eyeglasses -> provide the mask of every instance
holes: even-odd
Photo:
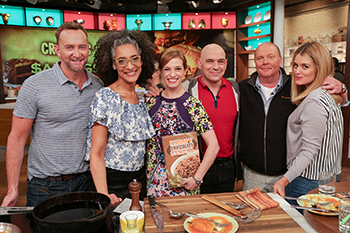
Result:
[[[131,64],[136,65],[140,64],[141,60],[141,56],[139,55],[140,56],[136,56],[129,58],[131,59],[123,59],[113,60],[118,66],[122,68],[127,66],[127,64],[130,60]]]

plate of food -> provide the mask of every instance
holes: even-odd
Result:
[[[180,157],[176,160],[174,162],[171,166],[171,172],[174,177],[177,173],[178,174],[183,178],[185,179],[193,176],[198,169],[200,165],[200,158],[198,154],[199,153],[193,152],[195,153],[187,153],[187,154]]]
[[[308,194],[306,195],[300,196],[297,202],[300,206],[313,207],[319,208],[327,210],[338,211],[339,209],[339,198],[334,197],[325,195],[317,194]],[[322,215],[333,216],[337,216],[338,214],[339,213],[333,212],[322,212],[314,210],[307,210],[311,212]],[[320,203],[332,202],[328,205],[324,206],[320,206],[312,202],[305,201],[299,199],[307,199]]]
[[[199,213],[197,215],[209,218],[217,222],[222,223],[227,223],[231,222],[231,224],[225,227],[221,227],[219,228],[214,225],[211,221],[199,218],[191,217],[187,218],[184,223],[183,225],[185,229],[188,233],[200,233],[198,232],[205,233],[219,232],[222,233],[233,233],[237,231],[239,227],[239,226],[236,220],[229,216],[224,214],[218,213]]]

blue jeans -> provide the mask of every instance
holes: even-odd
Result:
[[[200,187],[200,193],[203,194],[210,193],[233,192],[234,188],[235,180],[235,168],[233,159],[225,159],[220,162],[220,159],[216,159],[213,164],[209,169],[203,179],[203,183]]]
[[[91,176],[90,172],[86,172],[81,175],[74,178],[70,180],[65,181],[59,180],[46,180],[34,178],[30,180],[27,178],[27,201],[26,206],[34,206],[46,199],[51,196],[38,189],[43,187],[48,189],[54,195],[64,194],[67,193],[79,191],[89,191],[90,182],[92,182]]]
[[[299,197],[303,195],[305,195],[310,191],[318,187],[318,180],[312,180],[304,178],[299,176],[300,177],[295,178],[291,183],[286,186],[286,195],[294,197]],[[297,201],[293,200],[286,200],[292,205],[298,205]],[[298,211],[302,213],[302,210],[298,210]]]

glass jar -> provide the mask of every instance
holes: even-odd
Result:
[[[126,215],[125,218],[127,222],[127,226],[123,233],[140,233],[140,232],[138,228],[136,222],[137,224],[137,217],[139,217],[135,214],[128,214],[130,215]]]

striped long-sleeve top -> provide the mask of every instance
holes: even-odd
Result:
[[[320,171],[327,171],[334,170],[337,175],[341,172],[341,158],[343,130],[343,118],[339,103],[337,106],[331,95],[320,87],[310,93],[294,111],[288,118],[287,133],[287,162],[288,170],[285,176],[290,182],[298,176],[317,181]]]

